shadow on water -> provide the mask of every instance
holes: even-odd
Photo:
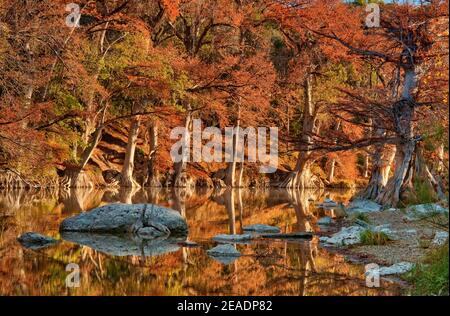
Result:
[[[258,240],[250,243],[233,245],[244,255],[225,264],[208,256],[206,251],[216,245],[211,238],[218,234],[241,234],[244,226],[252,224],[266,224],[280,227],[284,233],[309,231],[320,232],[315,222],[322,216],[334,216],[315,207],[315,203],[327,197],[344,202],[351,198],[352,192],[339,191],[327,192],[321,191],[249,190],[200,190],[196,191],[152,189],[146,190],[125,189],[109,190],[90,189],[55,192],[51,191],[0,191],[0,295],[387,295],[398,294],[398,286],[385,281],[379,289],[370,289],[365,286],[364,267],[345,262],[343,257],[320,247],[317,238],[307,241]],[[196,247],[178,240],[143,240],[130,237],[86,234],[59,234],[58,225],[63,219],[99,206],[117,202],[126,203],[152,203],[175,209],[187,219],[189,230],[188,240],[198,243]],[[38,251],[23,249],[17,241],[18,236],[29,230],[64,240],[56,246]],[[68,274],[65,269],[70,262],[80,266],[80,288],[66,288],[65,281]]]

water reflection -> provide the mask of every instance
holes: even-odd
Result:
[[[225,265],[209,257],[205,251],[216,245],[211,239],[214,235],[226,233],[241,233],[244,225],[258,224],[278,225],[284,232],[307,231],[317,231],[316,220],[325,214],[314,207],[315,202],[323,199],[326,194],[337,201],[345,201],[351,196],[351,192],[330,192],[263,190],[188,191],[184,190],[92,190],[55,191],[0,191],[0,295],[17,295],[388,295],[398,293],[398,286],[384,283],[381,289],[369,289],[364,286],[363,267],[346,263],[341,256],[330,253],[318,246],[317,240],[290,242],[263,240],[248,244],[234,245],[244,255],[232,263]],[[175,209],[186,217],[190,228],[188,240],[197,242],[200,247],[187,247],[175,240],[158,240],[148,241],[112,236],[103,236],[68,234],[59,235],[58,228],[60,222],[65,218],[98,206],[115,202],[130,203],[154,203]],[[65,240],[55,247],[37,251],[23,249],[16,239],[21,233],[33,231]],[[66,266],[70,263],[77,263],[81,269],[81,287],[73,289],[65,288]]]

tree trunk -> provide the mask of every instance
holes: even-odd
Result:
[[[96,117],[95,113],[96,109],[95,104],[95,89],[91,89],[89,92],[86,110],[89,114],[86,119],[85,124],[85,129],[83,138],[86,144],[87,143],[90,135],[92,134],[95,129],[96,123]],[[99,46],[98,50],[99,50],[100,57],[97,61],[97,68],[93,76],[93,82],[97,83],[101,70],[101,69],[105,55],[104,44],[106,37],[106,33],[108,29],[109,23],[110,22],[106,22],[104,30],[101,32],[99,40]]]
[[[225,206],[227,210],[229,218],[229,233],[232,234],[236,234],[235,204],[235,192],[232,187],[225,192]]]
[[[405,69],[404,82],[403,84],[402,99],[394,104],[393,109],[395,127],[397,135],[402,139],[397,145],[396,162],[396,169],[393,176],[384,189],[379,195],[376,200],[378,203],[389,206],[397,206],[408,182],[408,173],[412,168],[411,164],[413,160],[413,156],[416,148],[416,141],[414,137],[413,121],[415,113],[415,102],[414,95],[418,82],[418,70],[415,66],[411,66]]]
[[[336,159],[332,159],[330,166],[328,178],[328,181],[330,184],[334,182],[335,170],[336,163]]]
[[[135,181],[133,177],[134,167],[135,151],[137,146],[137,142],[139,133],[140,123],[140,118],[136,117],[132,122],[130,128],[124,163],[121,174],[121,186],[130,188],[135,187],[140,187],[140,185]]]
[[[240,128],[240,104],[238,104],[238,113],[237,124],[236,133],[233,133],[233,161],[228,163],[228,165],[226,171],[226,175],[224,181],[227,186],[232,188],[236,186],[236,168],[238,153],[238,145],[240,134],[239,136]]]
[[[367,187],[362,194],[362,198],[373,200],[377,198],[384,188],[388,182],[391,168],[393,162],[396,154],[396,147],[391,145],[392,146],[376,146],[373,158],[373,163],[372,170],[369,182]]]
[[[148,139],[149,147],[149,153],[147,157],[146,168],[144,177],[143,186],[150,187],[154,187],[161,186],[157,179],[158,174],[155,165],[158,146],[158,137],[159,135],[158,130],[158,126],[156,122],[153,122],[148,129],[148,133],[149,141]]]
[[[187,180],[186,169],[187,165],[186,156],[185,158],[183,154],[183,158],[181,162],[175,164],[174,185],[174,187],[181,188],[185,188],[187,185]],[[188,144],[189,143],[190,133],[192,122],[192,117],[191,108],[189,105],[188,109],[188,113],[185,122],[185,128],[186,132],[184,136],[184,144]]]
[[[243,182],[244,167],[244,162],[241,162],[240,165],[239,178],[238,176],[237,186],[238,188],[242,188],[243,186],[242,182]]]
[[[369,176],[369,172],[370,158],[368,153],[366,153],[364,157],[364,169],[363,176],[364,178],[368,178]]]
[[[279,186],[283,188],[306,188],[311,186],[311,178],[312,174],[310,168],[312,164],[310,160],[311,158],[311,153],[310,149],[312,144],[312,139],[311,134],[317,131],[316,122],[316,113],[312,97],[312,79],[313,77],[310,73],[305,80],[305,100],[306,98],[305,110],[303,116],[303,125],[299,156],[295,168]]]
[[[80,165],[75,169],[66,172],[65,176],[68,178],[68,187],[73,188],[79,188],[86,187],[86,181],[80,181],[80,175],[88,163],[94,151],[100,142],[103,132],[103,127],[99,127],[95,132],[93,136],[89,146],[84,150],[82,155]],[[88,187],[92,187],[92,184],[89,184]]]
[[[329,183],[330,183],[334,182],[335,170],[336,164],[336,160],[334,157],[331,162],[330,167],[328,178]],[[341,120],[338,120],[337,125],[336,123],[335,131],[338,132],[341,126]],[[335,145],[337,142],[338,141],[335,141]]]
[[[444,157],[445,151],[444,144],[441,144],[438,149],[438,158],[439,160],[437,164],[437,168],[436,169],[438,173],[440,173],[444,171],[445,167],[444,161]]]

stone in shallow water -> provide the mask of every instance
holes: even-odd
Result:
[[[329,226],[333,224],[333,219],[330,217],[323,217],[318,220],[317,224],[323,226]]]
[[[57,244],[59,241],[54,239],[54,238],[49,237],[36,233],[31,232],[27,232],[19,237],[18,240],[21,244],[23,247],[34,250],[38,250],[44,248]]]
[[[254,237],[250,234],[234,235],[221,234],[214,237],[213,236],[213,240],[220,242],[230,243],[237,242],[247,242],[252,240],[253,238]]]
[[[188,227],[185,219],[181,216],[179,212],[160,206],[147,204],[110,204],[65,220],[60,224],[60,232],[79,232],[96,233],[119,234],[133,232],[137,226],[140,230],[144,227],[165,227],[170,231],[170,235],[177,236],[187,236],[188,232]],[[144,219],[141,224],[142,216]]]
[[[222,244],[224,245],[219,245],[207,251],[207,254],[214,259],[222,263],[227,265],[232,263],[233,262],[238,258],[242,255],[241,254],[233,245],[227,244]]]
[[[323,202],[316,205],[318,208],[329,209],[337,208],[339,205],[338,203],[328,198],[326,198]]]
[[[149,257],[178,251],[181,247],[177,244],[183,240],[169,238],[145,239],[129,235],[120,235],[98,234],[89,233],[63,232],[62,237],[64,240],[88,247],[105,254],[119,257],[128,256],[140,256]]]
[[[373,201],[369,200],[362,199],[358,199],[353,201],[347,206],[346,211],[349,213],[366,213],[377,212],[381,211],[382,207],[382,206]]]
[[[255,225],[244,226],[243,229],[245,231],[260,233],[280,233],[281,231],[281,229],[277,227],[268,225],[259,224],[255,224]]]

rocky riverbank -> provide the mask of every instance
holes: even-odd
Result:
[[[327,209],[339,210],[340,218],[320,220],[319,225],[325,232],[320,239],[321,244],[326,247],[342,253],[347,257],[365,264],[376,264],[380,266],[380,275],[401,275],[409,271],[422,262],[425,256],[432,250],[444,245],[448,239],[448,209],[439,204],[428,204],[411,206],[405,209],[398,209],[394,208],[386,209],[372,201],[356,200],[346,206],[340,205],[329,200],[318,206]]]

